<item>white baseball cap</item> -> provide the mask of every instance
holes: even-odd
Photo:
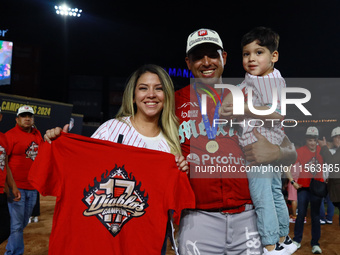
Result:
[[[189,35],[187,41],[186,53],[188,54],[192,49],[199,45],[206,43],[211,43],[216,45],[223,49],[223,44],[217,32],[213,30],[209,29],[202,28],[198,30],[197,30]]]
[[[340,127],[337,127],[333,129],[331,133],[331,137],[333,137],[339,135],[340,135]]]
[[[27,105],[23,105],[25,106],[22,106],[18,109],[17,114],[17,116],[24,113],[29,113],[33,115],[34,115],[34,111],[32,107]]]
[[[318,137],[319,136],[319,132],[317,128],[313,126],[309,127],[308,127],[306,132],[306,136],[314,136]]]

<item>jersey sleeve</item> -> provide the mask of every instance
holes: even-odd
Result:
[[[107,121],[98,128],[91,137],[92,138],[103,140],[108,140],[108,121]]]
[[[61,180],[62,176],[57,167],[56,160],[55,156],[53,152],[53,142],[50,144],[46,142],[41,143],[39,148],[39,152],[34,162],[31,167],[28,177],[28,179],[32,186],[39,191],[42,195],[47,196],[47,195],[54,196],[60,196],[61,192]]]
[[[169,208],[174,210],[174,220],[176,224],[179,224],[182,209],[186,209],[195,208],[195,196],[192,189],[187,176],[186,173],[182,172],[177,169],[175,170],[179,172],[178,173],[176,177],[172,183],[172,187],[168,186],[167,190],[171,191],[169,193]]]
[[[285,80],[281,77],[277,75],[273,74],[271,74],[264,78],[260,77],[255,77],[257,78],[252,79],[252,84],[251,84],[255,89],[254,93],[259,93],[259,98],[261,98],[262,104],[271,108],[274,102],[273,103],[274,98],[276,102],[277,103],[275,111],[281,115],[281,100],[282,100],[281,96],[281,92],[282,88],[286,87]]]

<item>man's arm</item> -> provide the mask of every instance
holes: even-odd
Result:
[[[255,129],[253,131],[258,141],[252,144],[248,145],[244,148],[246,159],[248,161],[251,163],[250,165],[268,164],[274,162],[284,165],[288,166],[295,163],[297,158],[297,155],[294,144],[290,142],[290,141],[286,135],[283,140],[280,146],[271,143]]]

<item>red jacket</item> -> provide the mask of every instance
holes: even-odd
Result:
[[[179,134],[183,154],[190,163],[190,182],[196,197],[196,208],[208,210],[225,209],[232,209],[231,212],[238,212],[243,210],[243,205],[252,203],[251,201],[246,173],[239,172],[240,168],[245,162],[244,155],[239,144],[236,131],[231,128],[227,125],[219,126],[217,130],[216,139],[219,149],[213,153],[208,152],[206,145],[209,141],[202,118],[201,111],[198,102],[197,96],[192,86],[187,86],[175,92],[176,102],[176,114],[180,121]],[[209,97],[207,97],[207,112],[211,124],[215,111],[215,102]],[[214,101],[218,101],[217,95]]]

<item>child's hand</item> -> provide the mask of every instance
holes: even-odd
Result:
[[[301,188],[303,187],[299,184],[300,183],[295,182],[294,181],[293,187],[297,190]]]

